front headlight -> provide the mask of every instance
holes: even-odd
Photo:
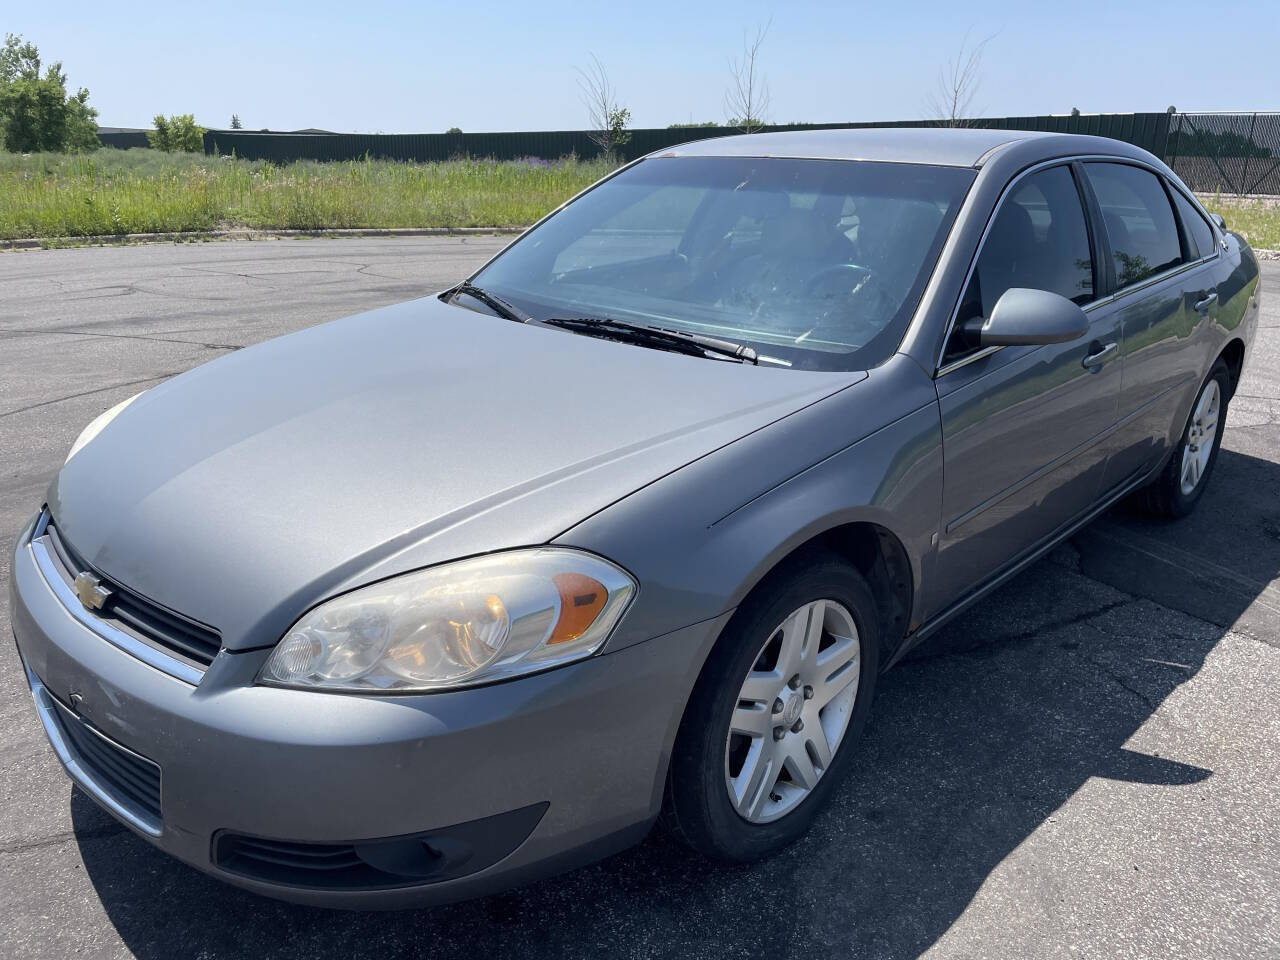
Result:
[[[535,548],[508,552],[452,563],[392,578],[327,601],[303,616],[279,643],[260,672],[260,683],[324,690],[408,692],[467,686],[537,671],[589,656],[598,650],[635,594],[636,584],[625,571],[593,555],[563,548]]]
[[[67,455],[64,465],[80,450],[98,435],[109,423],[143,393],[139,392],[107,410],[91,421],[82,431],[76,439]]]

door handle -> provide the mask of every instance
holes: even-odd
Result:
[[[1199,312],[1203,312],[1218,299],[1218,293],[1215,291],[1203,295],[1202,299],[1198,300],[1194,305],[1194,309]]]
[[[1091,352],[1082,359],[1082,366],[1086,369],[1095,372],[1118,355],[1118,342],[1110,342],[1104,346],[1094,340],[1090,345]]]

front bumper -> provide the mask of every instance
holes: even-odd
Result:
[[[720,618],[543,674],[464,691],[393,697],[355,696],[253,686],[253,680],[270,650],[221,653],[197,686],[161,672],[104,640],[71,614],[49,587],[24,536],[19,539],[12,568],[10,606],[14,632],[43,720],[69,776],[140,835],[188,864],[258,893],[310,904],[362,908],[415,906],[473,897],[588,862],[640,840],[658,812],[671,744],[698,670],[724,620]],[[440,879],[372,889],[334,889],[249,879],[215,864],[215,841],[226,833],[298,843],[337,844],[421,834],[531,809],[543,811],[525,840],[490,865]],[[160,766],[160,816],[152,821],[127,816],[57,732],[58,703],[67,706],[102,735]]]

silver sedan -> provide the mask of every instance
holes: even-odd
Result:
[[[1211,479],[1227,409],[1258,325],[1258,268],[1252,252],[1151,154],[1112,140],[1010,131],[879,130],[765,134],[693,143],[628,165],[544,219],[465,282],[440,294],[307,330],[215,360],[106,411],[82,433],[14,550],[10,605],[16,640],[44,729],[69,775],[107,810],[165,851],[224,880],[273,897],[351,907],[432,904],[495,890],[602,856],[641,839],[660,814],[697,852],[731,862],[767,857],[803,834],[848,771],[881,674],[957,613],[1124,496],[1172,518],[1192,511]]]

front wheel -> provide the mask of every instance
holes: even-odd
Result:
[[[1179,443],[1166,466],[1152,483],[1139,492],[1139,502],[1147,511],[1157,515],[1176,518],[1189,514],[1203,493],[1219,452],[1230,390],[1230,375],[1224,363],[1219,359],[1212,368],[1197,397]]]
[[[696,686],[679,733],[668,779],[667,815],[680,837],[707,856],[733,861],[752,861],[771,855],[803,834],[827,799],[848,763],[869,711],[878,670],[879,635],[874,598],[859,572],[836,556],[823,554],[770,580],[743,604],[718,642]]]

